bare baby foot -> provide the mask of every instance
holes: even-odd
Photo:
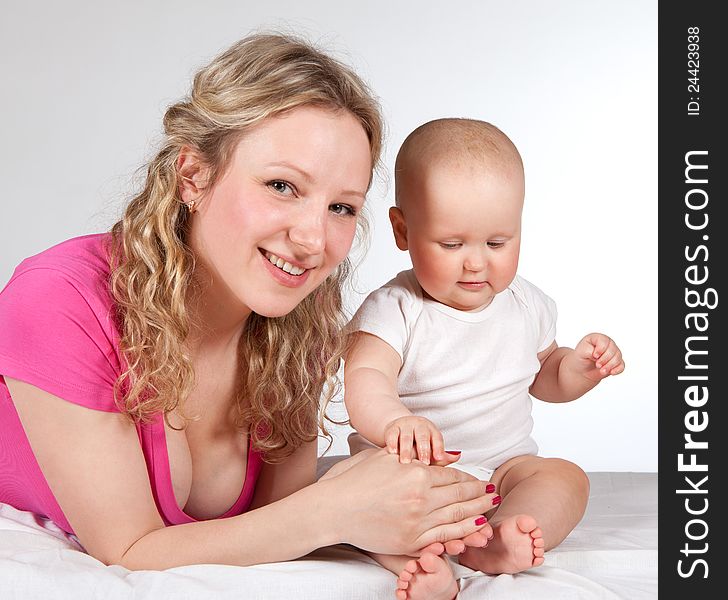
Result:
[[[490,574],[514,574],[544,564],[544,544],[543,535],[534,518],[528,515],[515,515],[497,523],[493,523],[494,536],[485,548],[468,548],[460,558],[460,563],[471,568]]]
[[[417,559],[410,560],[398,577],[396,596],[397,600],[452,600],[457,596],[459,589],[447,560],[431,553],[425,553]]]

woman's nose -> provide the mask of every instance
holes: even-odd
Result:
[[[326,214],[322,210],[316,209],[310,206],[303,206],[301,210],[294,216],[293,221],[289,230],[289,237],[292,242],[304,250],[307,254],[314,254],[321,253],[325,247],[326,243]]]

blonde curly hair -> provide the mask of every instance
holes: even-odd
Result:
[[[213,186],[226,169],[237,142],[250,129],[263,120],[301,106],[314,106],[347,111],[357,118],[369,138],[373,170],[379,164],[384,127],[378,103],[366,85],[351,69],[302,40],[286,34],[254,34],[233,45],[195,75],[190,97],[169,107],[163,119],[165,137],[160,151],[148,165],[144,188],[129,204],[120,220],[112,227],[109,254],[112,274],[110,283],[121,334],[121,350],[128,365],[115,384],[114,393],[121,410],[137,422],[148,422],[160,413],[181,412],[194,383],[195,371],[183,345],[191,330],[189,303],[196,287],[193,275],[196,260],[187,244],[189,214],[181,201],[176,163],[181,147],[194,147],[211,171],[207,184]],[[267,462],[280,462],[303,443],[315,440],[319,429],[328,436],[324,423],[326,405],[341,387],[337,374],[345,347],[342,287],[352,268],[347,258],[326,281],[286,316],[269,318],[252,313],[248,318],[239,343],[239,389],[236,400],[236,423],[251,436],[254,447],[263,453]],[[359,234],[367,229],[366,219],[359,219]]]

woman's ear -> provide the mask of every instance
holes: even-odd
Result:
[[[397,247],[403,251],[408,250],[407,233],[407,226],[401,209],[397,207],[391,207],[389,210],[389,216],[393,231]]]
[[[209,168],[202,159],[198,151],[188,146],[184,146],[180,149],[176,164],[179,182],[179,191],[182,202],[189,205],[189,203],[198,203],[206,188],[209,174]]]

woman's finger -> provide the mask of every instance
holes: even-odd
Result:
[[[482,529],[486,524],[485,517],[481,515],[479,518],[468,517],[460,522],[441,525],[430,528],[419,537],[415,542],[419,549],[435,542],[445,543],[454,540],[462,539]]]
[[[428,468],[428,473],[432,487],[449,486],[458,483],[470,481],[479,481],[476,477],[459,469],[436,466],[432,466]]]
[[[468,496],[475,496],[464,500],[448,502],[451,498],[442,493],[442,488],[432,491],[439,495],[439,503],[437,498],[433,499],[434,507],[426,522],[427,527],[463,521],[470,517],[476,519],[496,507],[500,501],[500,496],[495,493],[476,495],[478,490],[482,490],[484,486],[479,487],[471,483],[462,483],[462,492]]]

